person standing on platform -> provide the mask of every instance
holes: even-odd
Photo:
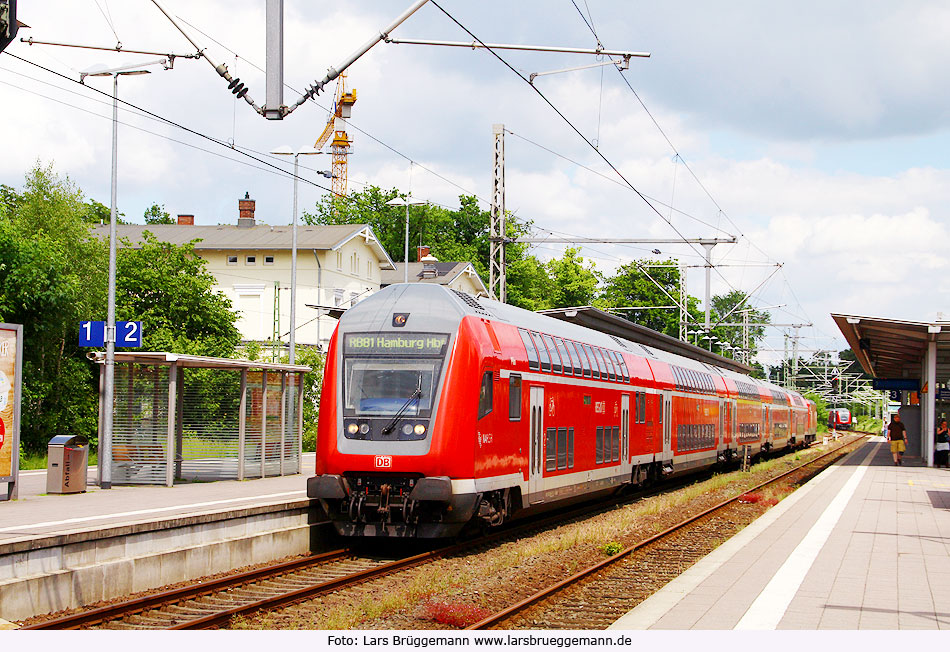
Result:
[[[936,433],[936,439],[934,465],[940,467],[950,468],[950,430],[946,420],[941,420]]]
[[[903,453],[906,449],[905,438],[906,429],[900,418],[899,414],[894,414],[891,422],[888,426],[888,438],[890,441],[890,446],[895,465],[901,465]]]

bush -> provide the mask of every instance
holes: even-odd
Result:
[[[466,627],[482,620],[490,615],[489,611],[472,604],[457,602],[430,602],[423,605],[424,617],[435,622],[456,627]]]
[[[623,550],[623,546],[621,543],[613,541],[615,542],[610,542],[602,546],[601,549],[604,554],[608,556],[612,556],[617,554]]]

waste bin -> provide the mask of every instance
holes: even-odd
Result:
[[[48,444],[47,487],[47,493],[73,493],[86,492],[88,456],[88,442],[84,437],[78,436],[60,435],[51,439]]]

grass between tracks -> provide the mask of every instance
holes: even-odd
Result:
[[[694,512],[738,494],[785,470],[823,454],[829,447],[818,445],[811,449],[758,463],[747,472],[736,471],[720,474],[686,487],[641,500],[580,522],[572,523],[519,540],[507,542],[486,552],[440,561],[364,585],[359,590],[343,592],[295,608],[234,620],[230,626],[235,629],[329,629],[445,627],[462,627],[480,620],[486,610],[496,607],[499,591],[509,603],[522,587],[555,570],[566,578],[621,545],[626,546],[643,537],[666,529],[686,511]],[[765,506],[773,505],[790,493],[795,487],[785,484],[757,491],[753,501]]]

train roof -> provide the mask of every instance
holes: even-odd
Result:
[[[752,378],[746,374],[751,368],[708,351],[600,311],[600,315],[623,321],[633,326],[628,332],[634,335],[645,332],[651,334],[650,345],[568,321],[570,309],[555,311],[567,318],[558,318],[551,312],[537,313],[491,299],[473,296],[437,285],[411,283],[390,285],[371,295],[346,312],[341,319],[341,327],[354,330],[369,329],[396,330],[391,318],[395,313],[408,314],[406,326],[415,331],[454,332],[466,315],[501,321],[514,326],[617,351],[625,351],[635,356],[720,375],[726,378],[752,385],[765,396],[775,397],[777,393],[801,398],[799,394],[762,380]],[[424,323],[413,320],[413,313],[426,315]],[[593,314],[590,310],[583,311],[589,316]]]

